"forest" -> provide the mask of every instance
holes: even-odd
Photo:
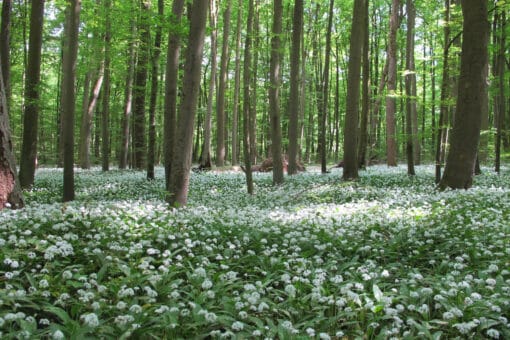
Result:
[[[505,0],[272,0],[31,0],[2,0],[0,28],[0,337],[8,339],[31,338],[186,339],[190,338],[341,339],[387,339],[510,338],[510,71],[507,16],[510,6]]]

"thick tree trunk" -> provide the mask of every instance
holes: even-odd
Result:
[[[284,179],[282,157],[282,138],[280,116],[280,99],[279,95],[281,84],[280,67],[282,57],[280,37],[282,32],[282,23],[283,9],[282,0],[274,0],[273,23],[271,45],[270,77],[269,100],[269,105],[271,128],[271,133],[272,145],[271,145],[273,164],[273,184],[276,185],[283,183]]]
[[[251,57],[253,24],[254,8],[253,0],[248,0],[249,5],[247,23],[247,28],[244,49],[243,87],[243,149],[244,161],[246,169],[245,173],[246,175],[247,191],[249,194],[253,194],[253,186],[251,154],[250,145],[251,147],[250,134],[250,106],[252,92],[251,71]]]
[[[2,70],[5,92],[6,101],[7,109],[9,110],[11,94],[10,73],[10,38],[11,22],[12,4],[12,0],[4,0],[2,6],[1,20],[0,33],[0,54],[1,62],[0,66]]]
[[[66,14],[67,25],[66,26],[64,51],[63,56],[63,63],[62,98],[62,124],[63,156],[63,201],[65,202],[74,200],[75,195],[74,186],[74,138],[75,104],[75,91],[76,65],[78,49],[79,19],[81,4],[81,0],[71,0],[68,6]]]
[[[132,103],[135,62],[135,52],[136,30],[136,26],[134,18],[131,18],[131,40],[129,44],[129,54],[127,68],[126,80],[124,92],[124,107],[121,122],[121,141],[119,157],[119,169],[126,169],[128,164],[130,132],[130,123],[132,111]]]
[[[19,175],[20,183],[23,188],[27,188],[33,186],[37,159],[37,137],[39,122],[39,117],[40,105],[39,101],[40,95],[40,78],[41,56],[44,10],[44,0],[33,0],[30,19],[30,31],[29,42],[28,61],[25,88],[25,96],[26,100],[23,124],[23,138],[20,165],[20,171]]]
[[[406,100],[406,143],[407,171],[408,175],[415,175],[415,157],[414,153],[419,151],[415,149],[417,143],[415,143],[417,129],[416,90],[416,81],[414,55],[414,39],[415,35],[414,31],[415,27],[415,10],[413,0],[406,0],[407,18],[406,54],[406,69],[405,78]]]
[[[228,73],[229,49],[229,34],[230,28],[231,6],[231,0],[228,0],[226,8],[223,17],[223,33],[222,52],[220,66],[219,84],[216,108],[217,131],[216,138],[216,166],[220,167],[224,165],[226,151],[225,142],[226,122],[225,111],[225,96]]]
[[[147,180],[155,180],[155,175],[154,170],[155,166],[156,146],[156,112],[158,89],[159,65],[159,61],[161,53],[162,27],[164,11],[164,0],[158,0],[158,15],[152,60],[151,83],[151,88],[149,110],[149,134],[148,143],[147,176]]]
[[[397,166],[397,152],[396,129],[396,103],[397,59],[397,34],[399,22],[398,14],[399,10],[399,0],[392,0],[391,14],[390,19],[390,29],[388,41],[388,73],[387,84],[388,94],[386,98],[386,133],[387,165],[390,166]]]
[[[105,71],[103,94],[101,129],[102,135],[101,142],[102,148],[101,152],[102,160],[102,171],[109,171],[110,147],[110,133],[109,128],[110,112],[109,108],[110,102],[110,87],[111,71],[110,67],[111,63],[111,21],[110,17],[111,5],[111,0],[105,0],[104,4],[106,16],[105,21],[104,51],[105,55],[104,59]]]
[[[485,83],[483,70],[488,59],[488,46],[489,26],[487,18],[487,2],[483,0],[462,0],[461,2],[464,19],[463,30],[461,64],[457,102],[457,109],[451,139],[451,146],[446,165],[444,174],[439,185],[440,188],[467,189],[471,187],[476,159],[480,132],[482,107]]]
[[[5,207],[9,207],[13,209],[24,207],[24,201],[16,170],[16,164],[14,154],[12,148],[12,143],[10,129],[8,109],[3,78],[2,68],[0,68],[0,211]],[[0,54],[0,64],[2,60],[2,56]]]
[[[299,148],[298,144],[300,108],[300,84],[299,80],[300,70],[300,64],[301,40],[303,25],[303,0],[295,0],[294,4],[293,21],[292,42],[290,60],[290,85],[289,112],[289,129],[288,136],[289,140],[288,155],[289,159],[288,164],[288,174],[292,175],[297,173],[298,152]]]
[[[344,157],[343,180],[354,180],[358,178],[358,170],[359,166],[357,152],[358,125],[359,109],[360,85],[362,56],[365,34],[365,29],[368,29],[364,19],[365,15],[365,0],[355,0],[353,7],[353,17],[350,41],[349,59],[348,68],[348,79],[346,105],[346,113],[344,129]]]
[[[207,18],[208,0],[194,0],[192,4],[189,37],[189,42],[187,50],[183,80],[183,87],[182,100],[179,107],[179,112],[173,158],[171,166],[168,200],[172,206],[184,206],[187,202],[193,142],[193,132],[195,115],[197,108],[201,71],[201,67],[204,43],[205,29]]]
[[[177,87],[180,52],[180,39],[179,30],[170,30],[168,37],[168,41],[166,67],[166,76],[164,110],[164,152],[165,174],[166,189],[170,191],[170,180],[171,166],[173,158],[173,151],[175,142],[177,114]],[[172,27],[180,27],[181,19],[184,7],[184,0],[175,0],[172,5],[172,12],[170,20]]]
[[[146,96],[146,86],[147,80],[150,43],[150,2],[144,0],[140,0],[141,10],[141,15],[139,29],[139,37],[138,60],[136,68],[135,84],[133,90],[133,168],[140,170],[144,170],[146,163],[146,156],[147,152],[146,147],[145,120],[146,114],[145,110]]]
[[[241,67],[241,30],[242,4],[242,0],[239,0],[237,16],[236,33],[235,71],[234,90],[234,96],[232,112],[232,133],[231,138],[232,150],[232,154],[231,158],[232,165],[237,165],[239,161],[238,155],[239,151],[238,147],[239,145],[239,129],[238,125],[239,119],[239,106],[240,89]]]

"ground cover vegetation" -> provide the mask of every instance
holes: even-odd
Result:
[[[340,182],[341,170],[324,175],[316,169],[290,177],[280,186],[273,186],[271,174],[254,174],[254,195],[246,195],[244,174],[237,172],[216,172],[198,173],[191,176],[188,206],[170,210],[165,201],[164,169],[156,167],[156,181],[147,181],[144,173],[137,171],[76,170],[76,201],[58,204],[62,188],[62,169],[39,169],[32,190],[25,192],[27,206],[21,210],[3,210],[0,219],[0,330],[2,338],[121,338],[277,338],[281,339],[416,338],[510,338],[510,290],[510,180],[509,169],[504,167],[498,176],[488,169],[475,178],[474,187],[465,191],[436,191],[432,166],[417,166],[415,176],[406,176],[404,167],[375,166],[367,168],[357,182]]]

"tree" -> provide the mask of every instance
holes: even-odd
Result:
[[[288,174],[292,175],[297,173],[298,150],[299,118],[300,109],[299,100],[299,94],[300,88],[299,84],[300,64],[300,55],[303,24],[303,0],[295,0],[294,2],[292,38],[292,42],[290,56],[290,82],[289,113],[289,119],[288,136],[289,140],[288,155]]]
[[[397,164],[396,122],[396,92],[397,70],[397,34],[399,22],[398,14],[399,10],[399,0],[392,0],[392,3],[390,19],[390,28],[388,40],[388,71],[387,86],[388,94],[386,98],[386,124],[387,162],[388,166],[396,166]]]
[[[75,99],[76,95],[75,91],[76,69],[76,65],[78,49],[79,21],[79,17],[81,8],[81,0],[68,0],[68,6],[66,12],[65,39],[63,55],[63,71],[61,103],[62,113],[63,167],[63,201],[65,202],[74,200],[75,195],[74,188],[74,141]]]
[[[251,161],[250,122],[250,105],[252,92],[251,83],[251,63],[252,55],[251,57],[252,39],[253,25],[254,7],[253,0],[248,0],[248,9],[247,28],[244,49],[243,85],[243,151],[244,161],[246,169],[245,173],[246,175],[247,191],[249,194],[253,194],[253,183]]]
[[[140,0],[141,12],[139,31],[139,38],[138,61],[136,67],[136,73],[133,91],[133,167],[140,170],[144,169],[146,162],[146,146],[145,123],[146,84],[147,80],[150,43],[150,0]]]
[[[23,122],[23,138],[20,165],[20,171],[19,175],[20,183],[23,188],[27,188],[33,186],[37,159],[37,146],[40,105],[39,101],[40,97],[40,84],[41,54],[44,12],[44,0],[33,0],[32,5],[30,19],[30,29],[28,59],[25,89],[25,93],[26,103]]]
[[[182,98],[179,108],[176,137],[174,147],[174,152],[171,167],[169,193],[167,198],[171,206],[185,206],[187,201],[192,154],[194,121],[197,108],[203,50],[207,16],[208,0],[194,0],[192,4],[190,26],[183,79]]]
[[[7,100],[5,93],[3,71],[0,66],[0,211],[6,206],[10,206],[10,208],[20,208],[24,206],[24,201],[16,170],[16,164],[14,154],[12,148],[12,144],[8,111]],[[2,60],[2,56],[0,54],[0,64]]]
[[[112,9],[112,5],[111,0],[105,0],[104,4],[105,10],[105,25],[104,48],[104,85],[102,97],[103,100],[102,105],[102,122],[101,126],[102,136],[102,171],[109,171],[110,142],[110,133],[109,129],[110,113],[110,95],[111,63],[111,34],[112,36],[111,27],[111,17],[110,13]]]
[[[216,152],[216,166],[220,167],[224,165],[226,151],[225,142],[225,123],[226,119],[225,114],[225,94],[227,85],[229,53],[229,34],[230,28],[231,6],[231,0],[227,0],[227,6],[224,12],[223,19],[223,32],[222,53],[220,63],[220,69],[219,82],[216,112],[217,128],[216,145],[217,143]]]
[[[273,23],[271,47],[270,76],[269,99],[269,107],[270,113],[271,129],[273,169],[273,184],[275,185],[283,183],[284,179],[283,172],[281,132],[280,113],[280,100],[279,96],[280,84],[280,61],[282,57],[281,55],[280,38],[282,31],[282,24],[283,6],[281,0],[274,0]]]
[[[178,75],[180,52],[180,32],[179,28],[184,7],[184,0],[174,0],[172,7],[172,11],[170,20],[173,28],[169,31],[168,40],[166,70],[165,100],[164,103],[164,155],[165,179],[166,189],[170,191],[170,177],[172,160],[176,134],[177,88]]]
[[[237,15],[236,32],[236,48],[235,57],[234,96],[232,112],[232,131],[231,135],[232,153],[231,160],[232,165],[238,165],[238,135],[239,107],[241,68],[241,27],[242,5],[242,0],[239,0],[238,7]]]
[[[147,179],[151,180],[155,179],[154,168],[155,164],[156,144],[156,111],[158,88],[159,66],[159,61],[161,52],[162,29],[164,10],[164,0],[158,0],[158,18],[156,26],[156,30],[152,60],[151,83],[151,89],[149,109],[149,137],[148,150],[147,173]]]
[[[363,17],[364,17],[364,31],[362,63],[362,92],[360,125],[360,129],[358,145],[358,162],[360,169],[368,165],[367,157],[368,135],[368,124],[370,109],[370,58],[369,15],[369,1],[365,1]],[[337,87],[339,87],[339,78],[337,75]]]
[[[354,180],[358,178],[358,170],[359,166],[357,153],[358,123],[359,112],[360,78],[362,55],[362,51],[364,43],[361,37],[365,37],[364,31],[369,28],[365,24],[365,9],[364,0],[355,0],[353,7],[353,18],[351,31],[349,57],[347,86],[346,113],[344,131],[344,157],[343,180]]]
[[[1,62],[0,67],[2,68],[3,80],[5,89],[6,103],[8,110],[9,106],[11,94],[10,73],[10,34],[11,24],[12,2],[11,0],[4,0],[2,6],[1,20],[0,35],[0,54]]]
[[[415,10],[413,0],[406,0],[407,18],[406,54],[406,71],[405,78],[406,100],[406,143],[407,169],[408,175],[415,175],[415,171],[414,167],[415,161],[415,157],[414,153],[418,152],[415,147],[417,143],[415,143],[415,134],[413,128],[416,127],[417,119],[415,119],[417,114],[416,105],[416,79],[414,57],[414,48]]]
[[[485,85],[484,68],[488,58],[488,46],[489,26],[487,16],[487,2],[483,0],[462,0],[461,5],[464,18],[460,75],[458,84],[459,88],[457,100],[457,109],[451,136],[451,143],[444,174],[439,185],[442,190],[448,187],[455,189],[467,189],[471,187],[476,159],[480,133],[482,108]]]

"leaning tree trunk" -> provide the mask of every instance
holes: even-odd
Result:
[[[487,0],[462,0],[461,5],[464,18],[460,75],[458,84],[459,87],[454,125],[452,130],[450,151],[448,156],[444,174],[439,185],[442,189],[449,187],[456,189],[462,188],[467,189],[471,187],[476,159],[481,125],[481,118],[484,90],[484,67],[488,58],[488,46],[489,26],[487,18]]]
[[[274,0],[273,27],[271,45],[270,76],[269,101],[272,147],[271,147],[273,162],[273,184],[276,185],[283,183],[284,179],[283,173],[282,154],[282,139],[280,117],[280,100],[279,96],[280,88],[280,65],[282,56],[281,49],[280,36],[282,32],[282,15],[283,9],[282,0]]]
[[[179,108],[179,112],[173,158],[171,166],[169,192],[167,198],[171,206],[184,206],[187,202],[190,175],[193,141],[193,133],[195,116],[197,108],[201,71],[206,22],[207,18],[208,0],[194,0],[192,5],[189,36],[189,44],[187,50],[183,80],[183,88],[182,99]]]
[[[12,148],[12,144],[10,132],[9,117],[7,103],[7,99],[5,95],[5,91],[2,72],[2,68],[0,68],[0,211],[5,207],[16,208],[20,208],[24,206],[24,201],[16,170],[16,164],[14,154]]]

